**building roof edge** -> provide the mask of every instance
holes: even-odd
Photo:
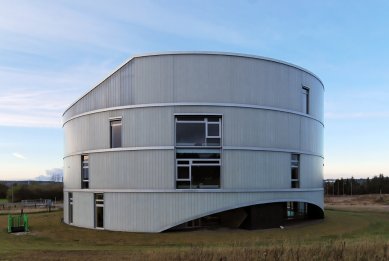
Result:
[[[166,52],[153,52],[133,55],[130,58],[126,60],[104,78],[95,84],[87,91],[66,108],[62,115],[63,117],[66,112],[80,100],[102,83],[112,75],[119,70],[124,66],[131,61],[136,58],[148,57],[152,56],[175,55],[219,55],[240,57],[247,58],[258,59],[278,63],[293,67],[309,74],[316,78],[322,85],[324,90],[324,85],[321,79],[317,75],[310,71],[304,68],[294,64],[280,60],[267,57],[247,54],[230,52],[203,51],[168,51]]]

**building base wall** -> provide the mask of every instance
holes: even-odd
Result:
[[[104,193],[104,229],[116,231],[143,232],[161,232],[178,225],[201,217],[229,210],[245,207],[250,207],[251,226],[254,228],[261,228],[265,226],[276,226],[281,221],[276,218],[283,211],[280,202],[287,202],[291,201],[300,202],[306,202],[317,206],[317,209],[310,211],[323,211],[323,189],[313,189],[311,190],[288,190],[284,191],[248,192],[209,191],[211,192],[189,191],[153,192],[104,192],[100,191],[97,193]],[[73,200],[73,225],[83,227],[93,228],[94,220],[94,211],[93,192],[78,190],[76,196]],[[272,203],[268,206],[253,206],[253,205]],[[64,205],[66,209],[68,205],[65,201]],[[65,209],[64,213],[69,213]],[[273,213],[269,216],[266,214]],[[231,222],[226,219],[226,222]]]

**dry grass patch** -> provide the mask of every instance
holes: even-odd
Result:
[[[324,220],[317,222],[311,222],[279,229],[257,230],[252,231],[224,229],[161,233],[157,234],[102,231],[73,227],[60,222],[62,212],[30,214],[31,234],[17,236],[6,233],[6,215],[0,216],[0,259],[39,260],[155,260],[300,260],[388,260],[389,226],[389,213],[369,212],[352,212],[328,210]]]

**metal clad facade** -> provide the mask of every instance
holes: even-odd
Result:
[[[73,224],[77,226],[91,228],[95,227],[94,226],[94,193],[73,192]]]
[[[172,226],[206,215],[244,206],[273,202],[296,201],[304,201],[315,204],[322,207],[323,195],[322,191],[297,192],[292,193],[279,191],[275,192],[258,193],[254,192],[226,193],[212,192],[192,193],[194,192],[165,193],[105,193],[105,221],[106,219],[105,228],[109,230],[122,231],[145,232],[159,232]],[[130,217],[128,210],[131,210]]]
[[[64,114],[65,153],[64,162],[64,220],[68,223],[67,192],[73,191],[73,225],[94,228],[94,192],[104,193],[104,228],[112,230],[157,232],[186,221],[212,213],[245,205],[282,201],[298,201],[309,202],[323,208],[322,180],[323,176],[323,85],[317,77],[300,68],[281,62],[246,56],[202,53],[185,53],[181,54],[166,54],[135,57],[73,104]],[[175,189],[175,114],[216,114],[222,116],[222,129],[221,188],[216,191],[181,191]],[[119,117],[122,121],[122,147],[110,149],[110,119]],[[291,190],[291,153],[300,154],[300,189]],[[81,154],[89,154],[89,189],[81,189]],[[302,96],[303,87],[309,88],[309,115],[303,113]]]
[[[90,155],[89,165],[90,177],[90,188],[95,189],[174,189],[174,178],[171,173],[174,173],[174,150],[143,150],[141,151],[133,151],[94,153]]]

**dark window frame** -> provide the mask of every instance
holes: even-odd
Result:
[[[113,118],[111,119],[110,120],[110,148],[121,148],[122,146],[123,131],[122,130],[122,119],[120,118]],[[120,134],[118,135],[119,137],[114,136],[115,132],[114,133],[113,129],[118,126],[120,126]],[[118,141],[115,139],[119,139]],[[117,143],[119,144],[116,144]]]
[[[175,157],[175,187],[177,190],[186,189],[221,189],[221,176],[222,131],[222,115],[205,114],[181,114],[179,115],[175,115],[175,146],[176,150]],[[195,136],[203,137],[203,141],[200,145],[196,143],[185,142],[179,142],[177,127],[180,124],[186,124],[204,124],[204,133]],[[209,170],[206,170],[202,173],[208,173],[203,176],[197,176],[193,173],[199,170],[197,169],[205,167],[210,166]],[[217,174],[213,173],[217,167]],[[185,171],[179,173],[180,169]],[[204,182],[200,182],[202,178]],[[194,182],[200,183],[196,185]],[[188,174],[185,173],[189,170]],[[186,170],[183,168],[189,168]]]
[[[94,193],[94,227],[100,229],[104,229],[104,193]],[[99,216],[99,212],[101,208],[102,210],[102,216]],[[101,219],[103,220],[99,220],[99,217],[103,218]]]
[[[222,117],[219,115],[189,115],[185,118],[186,115],[176,115],[175,120],[175,143],[176,147],[222,147]],[[182,124],[194,124],[198,125],[203,124],[203,128],[204,132],[203,133],[199,133],[199,137],[204,138],[200,143],[198,142],[192,143],[178,142],[178,125]],[[209,135],[209,126],[218,126],[218,135]]]
[[[291,188],[300,188],[300,154],[293,153],[292,155],[291,153],[291,168],[290,172],[291,184]],[[297,178],[296,176],[297,173]]]
[[[73,222],[73,194],[72,192],[68,192],[68,220],[69,224],[72,224]]]
[[[87,154],[82,154],[81,157],[81,188],[84,189],[89,189],[89,168],[89,155]],[[86,176],[85,174],[86,172]]]
[[[310,114],[310,88],[303,86],[302,89],[302,98],[303,96],[305,100],[305,104],[303,99],[303,102],[302,100],[303,109],[303,113],[308,114]]]

